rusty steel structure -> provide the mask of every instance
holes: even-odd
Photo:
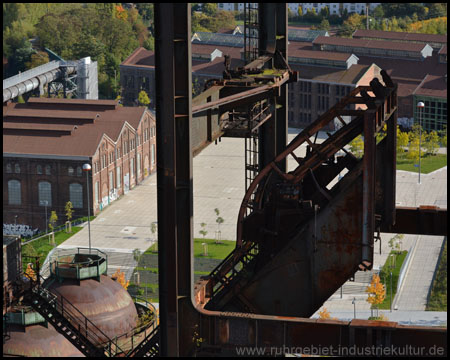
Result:
[[[440,345],[446,350],[446,329],[404,326],[392,322],[315,320],[309,318],[331,294],[359,269],[371,269],[373,260],[373,245],[379,231],[396,231],[395,183],[397,87],[384,72],[382,82],[374,78],[369,86],[359,87],[309,126],[287,146],[287,83],[298,78],[287,63],[287,4],[264,4],[258,7],[258,57],[240,69],[230,69],[226,59],[224,79],[207,84],[207,89],[194,100],[191,96],[190,8],[188,4],[155,4],[158,174],[157,178],[159,245],[160,326],[151,339],[145,341],[153,350],[157,344],[161,356],[189,356],[195,353],[206,354],[237,355],[237,347],[256,347],[355,346],[360,349],[366,346],[397,347],[410,344],[427,348]],[[220,136],[234,136],[257,139],[257,161],[249,165],[257,168],[257,173],[249,184],[239,213],[236,249],[208,276],[193,285],[192,219],[193,215],[192,156]],[[364,158],[359,160],[349,153],[336,157],[339,150],[360,134],[364,135]],[[314,139],[318,131],[335,118],[342,122],[342,127],[320,145]],[[438,225],[441,212],[420,209],[399,210],[402,218],[414,211],[424,218],[431,217]],[[294,151],[305,142],[308,146],[307,156],[299,157]],[[294,171],[288,173],[286,163],[288,156],[299,164]],[[348,173],[331,187],[331,182],[345,168]],[[414,230],[425,234],[430,228],[423,223]],[[385,137],[377,143],[377,137],[386,125]],[[435,233],[447,233],[443,224]],[[351,117],[345,122],[343,116]]]
[[[352,349],[354,354],[380,354],[380,350],[391,350],[409,346],[427,351],[437,347],[447,354],[446,328],[405,326],[394,322],[361,320],[346,321],[310,319],[323,303],[357,271],[372,269],[374,244],[381,231],[441,235],[447,235],[446,211],[435,207],[395,208],[396,164],[397,86],[384,71],[367,86],[360,86],[314,121],[287,144],[287,84],[299,78],[287,63],[287,6],[281,3],[262,3],[245,8],[251,17],[245,21],[251,28],[246,37],[249,42],[245,47],[247,63],[243,68],[231,69],[226,56],[223,78],[208,82],[203,93],[192,100],[190,4],[155,3],[155,61],[156,65],[158,242],[160,325],[125,349],[115,336],[116,328],[133,328],[136,309],[116,290],[121,287],[104,276],[106,259],[79,255],[73,262],[63,258],[52,269],[56,277],[74,278],[64,286],[52,279],[41,285],[37,263],[37,279],[29,282],[26,293],[31,307],[86,356],[203,356],[280,355],[286,353],[304,353],[314,347],[317,355],[345,355],[331,350]],[[238,216],[236,249],[209,274],[193,284],[193,156],[222,136],[243,138],[246,142],[246,190]],[[364,156],[360,160],[345,150],[345,146],[360,134],[364,134]],[[83,300],[99,302],[119,320],[110,324]],[[342,126],[321,143],[317,142],[317,134],[336,118]],[[95,281],[107,285],[91,294],[90,288]],[[86,289],[80,291],[79,280],[84,276],[96,278],[84,280]],[[296,162],[296,169],[288,171],[287,160]],[[308,149],[304,155],[298,151],[303,144]],[[87,269],[79,266],[89,257]],[[113,296],[106,296],[113,289]]]

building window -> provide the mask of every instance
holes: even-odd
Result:
[[[17,162],[15,165],[15,170],[13,171],[17,174],[21,173],[20,172],[20,166]]]
[[[141,154],[137,154],[137,175],[138,179],[140,177],[141,165]]]
[[[49,206],[53,205],[52,204],[51,183],[44,181],[38,183],[38,187],[39,203],[40,206],[45,206],[45,205]]]
[[[71,183],[69,186],[69,192],[70,200],[74,208],[83,208],[83,188],[81,184],[75,183]]]
[[[73,176],[74,175],[74,171],[73,167],[68,167],[68,174],[69,176]]]
[[[155,163],[155,144],[152,144],[152,165],[156,164]]]
[[[111,171],[109,173],[109,184],[110,190],[114,189],[114,173],[115,172]]]
[[[117,167],[116,180],[117,188],[120,188],[121,184],[121,168],[119,167]]]
[[[21,205],[21,185],[20,181],[16,180],[9,180],[8,183],[8,201],[9,205]]]
[[[50,165],[46,165],[45,168],[45,174],[47,175],[51,175],[51,169]]]
[[[77,175],[77,177],[81,177],[82,173],[82,170],[80,166],[78,166],[76,171]]]
[[[98,204],[99,202],[99,184],[98,180],[95,184],[94,193],[94,200],[95,204]]]
[[[37,174],[41,175],[43,174],[43,170],[41,165],[37,165],[36,170]]]
[[[6,172],[8,173],[12,173],[12,165],[9,163],[7,163],[6,168]]]
[[[135,177],[134,176],[134,158],[131,158],[130,161],[130,170],[131,176]]]

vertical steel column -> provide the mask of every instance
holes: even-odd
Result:
[[[276,154],[278,155],[284,150],[287,143],[288,135],[288,86],[287,84],[281,87],[279,96],[276,99]],[[276,3],[276,48],[286,61],[288,61],[288,9],[286,3]],[[287,157],[277,164],[281,171],[287,171]],[[276,55],[275,57],[274,66],[277,68],[284,68],[285,65],[280,62],[280,58]]]
[[[260,27],[259,40],[259,56],[270,54],[275,56],[272,66],[276,68],[283,68],[286,66],[280,62],[277,53],[278,52],[287,60],[287,7],[285,3],[259,3],[259,23]],[[259,169],[261,170],[277,156],[284,148],[287,142],[287,84],[280,89],[279,95],[273,98],[273,119],[264,124],[260,129],[259,148]],[[286,161],[285,159],[278,165],[283,172],[286,168]]]
[[[193,213],[192,180],[192,155],[190,138],[192,93],[191,92],[191,57],[190,36],[191,32],[190,5],[185,3],[155,3],[156,118],[157,140],[157,170],[158,224],[158,243],[160,314],[160,355],[165,356],[178,356],[180,323],[179,318],[179,299],[186,298],[190,299],[191,286],[193,279],[191,258],[192,248],[192,217]]]
[[[363,169],[363,210],[362,249],[362,261],[373,262],[373,249],[374,219],[374,214],[375,204],[374,200],[375,194],[375,168],[376,146],[375,130],[376,124],[376,112],[372,110],[367,110],[364,114],[364,146]]]
[[[396,206],[395,198],[396,190],[396,157],[397,135],[397,109],[395,109],[387,122],[387,144],[386,153],[387,155],[383,162],[387,166],[384,168],[385,178],[385,206],[384,210],[385,214],[385,219],[383,219],[383,223],[390,225],[388,226],[395,224]],[[390,95],[391,99],[389,102],[390,107],[387,112],[392,113],[393,103],[392,98],[396,96],[396,91]]]

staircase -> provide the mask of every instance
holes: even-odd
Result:
[[[64,336],[87,357],[97,357],[114,356],[124,352],[97,327],[72,304],[60,294],[56,295],[37,284],[29,289],[27,296],[33,309],[35,310],[49,322],[53,325],[56,330]]]
[[[144,340],[127,354],[127,357],[157,357],[159,354],[159,326],[157,326]]]

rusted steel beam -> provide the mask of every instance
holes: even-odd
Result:
[[[310,355],[314,347],[315,355],[332,356],[340,356],[361,354],[365,356],[376,356],[382,350],[406,353],[407,349],[416,351],[421,348],[424,354],[430,354],[434,351],[441,356],[445,356],[447,352],[446,328],[432,327],[406,326],[394,322],[361,320],[357,319],[350,321],[329,320],[276,316],[270,316],[222,312],[215,312],[199,309],[201,313],[200,322],[202,331],[201,336],[207,345],[199,348],[197,354],[212,354],[233,356],[252,355],[241,351],[259,351],[258,356],[278,356],[286,354],[301,353]]]
[[[375,170],[376,148],[375,130],[376,114],[374,110],[367,110],[364,115],[364,145],[363,168],[363,210],[362,214],[363,218],[362,229],[362,262],[369,262],[371,265],[373,261],[373,236],[375,229],[375,215],[374,211],[375,207]]]
[[[385,225],[381,227],[381,232],[408,234],[431,235],[438,235],[447,236],[447,209],[441,209],[436,206],[421,206],[419,207],[396,207],[396,220],[394,225],[388,226]]]
[[[184,346],[184,338],[180,336],[180,330],[183,325],[179,312],[180,300],[189,296],[193,279],[192,248],[192,215],[193,211],[192,200],[192,154],[190,136],[192,119],[191,110],[192,106],[191,77],[191,52],[190,35],[191,31],[190,4],[158,3],[155,6],[155,46],[157,105],[157,157],[158,170],[157,175],[158,218],[160,229],[158,233],[158,243],[160,314],[161,356],[179,356],[180,348]]]

